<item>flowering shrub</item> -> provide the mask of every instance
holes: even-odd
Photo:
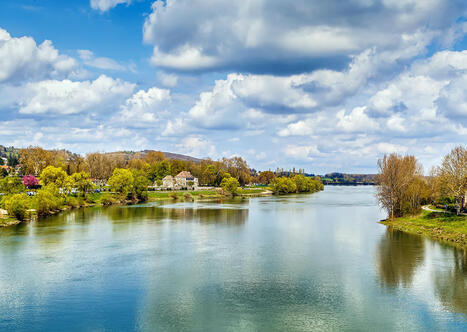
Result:
[[[28,176],[24,176],[22,180],[23,184],[28,188],[32,188],[37,186],[39,185],[39,181],[38,180],[35,176],[31,175],[26,175]]]

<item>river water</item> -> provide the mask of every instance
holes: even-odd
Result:
[[[165,202],[123,207],[95,208],[76,210],[36,222],[0,229],[0,331],[119,331],[124,330],[163,331],[226,331],[395,330],[414,331],[467,329],[467,256],[465,252],[424,238],[388,230],[377,222],[385,216],[375,202],[373,187],[333,187],[316,194],[257,198],[224,202]]]

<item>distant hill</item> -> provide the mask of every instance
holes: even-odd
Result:
[[[335,173],[330,173],[320,176],[323,183],[329,185],[371,185],[375,184],[376,174],[350,174],[334,172]]]
[[[162,152],[167,159],[189,161],[197,163],[202,161],[202,159],[197,158],[181,154],[174,153],[168,152]],[[147,154],[150,150],[145,150],[143,151],[136,151],[138,152],[130,151],[122,151],[110,152],[107,154],[118,155],[123,155],[127,161],[135,155],[139,155],[143,156]],[[18,156],[20,149],[13,147],[6,147],[0,144],[0,157],[7,158],[11,154]],[[71,155],[73,153],[63,150],[67,153]]]

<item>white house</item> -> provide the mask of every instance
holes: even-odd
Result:
[[[190,172],[186,171],[182,171],[174,177],[169,175],[163,178],[161,189],[177,190],[186,189],[192,190],[196,190],[199,184],[198,182],[198,178],[195,178]]]

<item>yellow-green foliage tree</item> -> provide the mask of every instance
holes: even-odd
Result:
[[[78,173],[74,173],[70,176],[72,185],[75,188],[81,193],[84,194],[90,190],[92,189],[93,185],[90,179],[90,174],[86,172],[80,172]]]
[[[272,190],[274,194],[283,194],[292,193],[296,192],[297,188],[296,184],[289,178],[283,177],[278,177],[280,178],[275,178],[271,183],[271,190]]]
[[[108,183],[112,190],[120,194],[121,196],[126,197],[132,192],[133,183],[134,179],[133,174],[129,169],[116,168],[113,172],[111,177],[109,178]]]
[[[14,176],[8,176],[0,180],[0,192],[5,194],[8,195],[12,194],[16,194],[24,192],[26,188],[22,182],[21,178]]]
[[[40,183],[44,186],[54,185],[57,189],[63,188],[65,187],[65,183],[67,179],[67,175],[65,171],[61,168],[56,167],[52,166],[48,166],[41,172],[40,179]]]
[[[13,216],[19,220],[24,220],[25,216],[26,216],[26,212],[29,208],[30,204],[30,198],[24,193],[20,194],[14,194],[6,198],[3,203],[4,208],[6,209],[9,215]]]
[[[222,190],[227,194],[236,195],[239,185],[240,185],[238,180],[235,178],[231,177],[227,177],[222,180],[221,185]]]

